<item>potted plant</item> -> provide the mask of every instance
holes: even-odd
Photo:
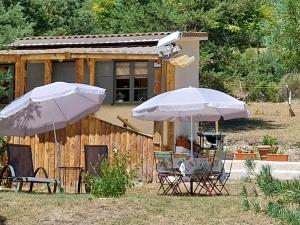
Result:
[[[279,150],[279,148],[273,148],[271,152],[272,153],[266,154],[266,160],[269,161],[288,161],[289,154],[288,156],[288,154],[284,154],[284,151],[283,150]]]
[[[249,146],[245,146],[240,148],[235,153],[235,159],[238,160],[248,160],[246,159],[255,160],[256,158],[256,153],[254,152],[253,151]]]
[[[266,159],[266,155],[272,152],[272,150],[277,148],[278,149],[277,145],[278,143],[276,138],[268,134],[263,136],[262,145],[258,146],[257,145],[257,149],[259,153],[260,157],[262,160]]]

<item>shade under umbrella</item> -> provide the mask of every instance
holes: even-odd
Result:
[[[88,85],[73,83],[58,82],[36,88],[11,103],[0,112],[0,135],[11,136],[29,136],[57,129],[64,128],[68,123],[72,124],[89,114],[98,111],[105,97],[105,89]]]
[[[156,96],[143,103],[132,110],[133,117],[138,119],[156,121],[173,121],[177,120],[182,121],[217,121],[222,117],[226,120],[237,118],[241,118],[248,117],[248,112],[245,106],[245,103],[236,99],[231,96],[219,91],[205,88],[197,88],[189,87],[166,92]],[[192,136],[192,126],[191,128],[191,138]],[[193,154],[193,149],[191,149],[191,150]]]

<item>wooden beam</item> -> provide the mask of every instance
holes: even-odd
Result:
[[[53,72],[52,64],[51,60],[47,60],[45,61],[44,62],[45,67],[44,80],[44,84],[50,84],[52,81],[52,70]]]
[[[124,118],[119,115],[118,114],[117,119],[119,119],[122,123],[123,121],[123,125],[124,124],[133,130],[137,132],[140,132],[140,130],[134,126],[134,125],[129,122],[128,121],[128,120]]]
[[[170,91],[175,89],[175,66],[168,62],[166,62],[167,70],[167,87],[167,91]],[[173,149],[174,145],[174,141],[175,135],[174,129],[175,127],[174,122],[168,122],[167,125],[167,144],[170,149]]]
[[[17,60],[17,56],[15,55],[0,55],[0,63],[15,63]]]
[[[84,68],[85,62],[85,60],[81,58],[82,59],[76,59],[76,82],[80,83],[84,83],[85,71],[85,66]]]
[[[89,70],[90,85],[94,85],[96,84],[95,69],[95,64],[96,60],[92,58],[88,60]]]
[[[63,53],[51,53],[47,54],[34,54],[22,55],[22,58],[26,60],[27,61],[32,61],[49,60],[65,60],[66,58],[65,54]]]
[[[152,54],[116,54],[90,53],[71,53],[71,58],[75,58],[73,59],[80,58],[87,59],[92,58],[100,60],[158,60],[160,57],[158,55]]]
[[[15,98],[19,97],[23,95],[25,91],[25,86],[26,68],[26,61],[21,58],[21,56],[18,56],[15,65]]]
[[[159,121],[154,121],[153,136],[153,143],[156,151],[157,150],[161,150],[161,148],[163,144],[163,131],[164,123]],[[155,78],[154,93],[155,95],[159,95],[161,93],[162,89],[162,65],[161,63],[162,62],[156,62],[160,64],[161,64],[161,66],[159,68],[155,68]]]

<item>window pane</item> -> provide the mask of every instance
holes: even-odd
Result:
[[[148,62],[137,62],[135,63],[134,74],[137,75],[147,75],[148,73]]]
[[[130,75],[130,63],[116,63],[116,74],[117,76],[122,75]]]
[[[148,80],[147,78],[135,78],[134,81],[134,88],[147,88]]]
[[[142,101],[146,101],[147,99],[147,89],[135,89],[134,92],[134,100],[135,102]]]
[[[117,89],[122,88],[129,88],[129,84],[130,82],[128,78],[126,79],[117,79],[116,87]]]
[[[119,90],[117,88],[116,93],[116,102],[129,102],[129,89],[125,89]]]

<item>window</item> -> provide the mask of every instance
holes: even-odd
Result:
[[[149,66],[148,62],[116,62],[115,67],[116,80],[115,91],[115,102],[127,102],[129,103],[146,101],[148,98],[149,74]]]

